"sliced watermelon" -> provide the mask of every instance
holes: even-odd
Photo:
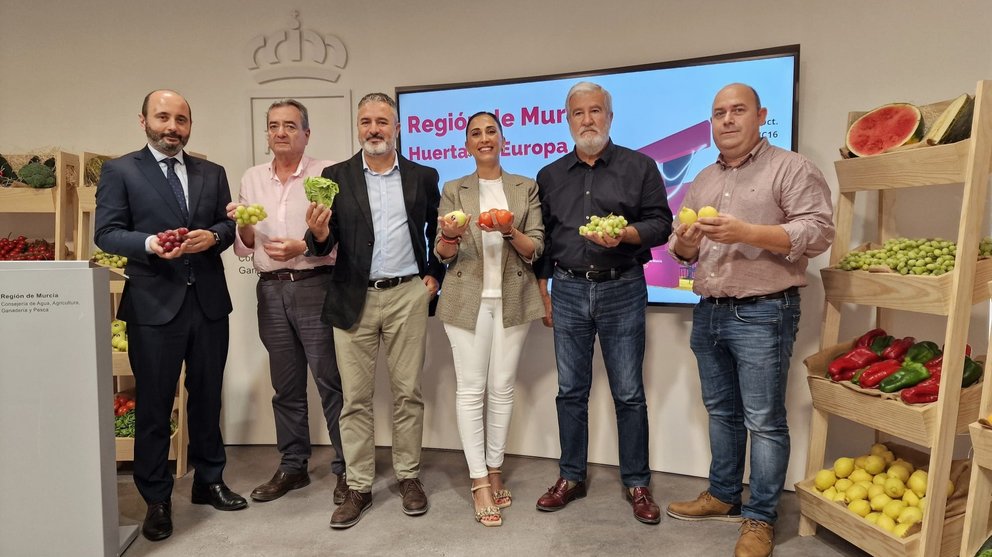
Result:
[[[859,157],[879,154],[900,146],[919,142],[923,136],[924,122],[919,108],[909,103],[894,103],[879,107],[858,118],[850,128],[847,135],[846,144],[852,155]]]
[[[930,127],[924,139],[930,145],[952,143],[966,139],[970,136],[974,104],[974,99],[966,94],[962,94],[947,107]]]

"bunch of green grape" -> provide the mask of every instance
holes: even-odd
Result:
[[[979,256],[992,256],[992,237],[985,237],[980,241],[979,248]]]
[[[589,233],[595,233],[601,235],[605,234],[614,237],[618,236],[621,230],[627,226],[628,222],[623,216],[618,216],[611,213],[604,217],[596,216],[592,216],[587,224],[579,227],[579,234],[583,236]]]
[[[127,263],[127,257],[108,253],[98,249],[94,253],[92,260],[96,263],[102,266],[117,268],[124,268]]]
[[[235,211],[235,219],[238,226],[254,225],[268,217],[263,206],[259,204],[252,204],[247,206],[243,205],[239,205]]]
[[[845,270],[866,270],[872,267],[885,266],[903,275],[930,275],[937,276],[950,272],[954,268],[956,252],[956,243],[940,239],[918,239],[896,238],[885,242],[881,248],[864,251],[851,252],[844,256],[838,264],[838,268]]]

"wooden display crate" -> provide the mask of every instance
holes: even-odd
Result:
[[[927,146],[866,157],[837,160],[834,164],[841,193],[933,185],[959,184],[965,180],[965,167],[962,163],[967,157],[972,141],[969,139],[950,144],[933,146]]]
[[[847,271],[832,267],[821,269],[821,275],[827,298],[836,302],[856,303],[900,310],[921,312],[939,315],[948,315],[951,304],[953,273],[949,272],[939,276],[915,275],[903,275],[891,272],[872,272],[861,270]],[[978,261],[972,297],[972,304],[990,299],[987,282],[992,281],[992,259],[984,258]],[[851,251],[863,251],[880,247],[874,244],[864,244]]]
[[[969,425],[969,431],[972,442],[974,456],[973,457],[976,465],[985,468],[992,468],[992,429],[981,426],[978,422]]]
[[[56,182],[53,188],[33,188],[17,181],[8,187],[0,187],[0,211],[7,213],[49,213],[55,216],[54,242],[55,260],[70,259],[70,251],[66,244],[71,234],[67,230],[71,221],[71,211],[68,191],[75,188],[78,180],[79,156],[59,151],[54,154],[56,161]],[[10,159],[23,155],[7,155]]]
[[[795,484],[803,514],[871,555],[919,555],[921,534],[917,532],[904,538],[899,538],[853,513],[839,503],[828,501],[816,491],[811,477]],[[940,555],[957,555],[960,547],[965,516],[962,514],[944,521]]]
[[[126,437],[115,437],[116,461],[118,462],[134,460],[134,438]],[[170,437],[170,442],[168,460],[177,460],[180,449],[179,444],[181,438],[180,433],[183,424],[178,424],[176,430]],[[172,419],[178,420],[177,411],[174,411]],[[181,472],[178,476],[182,476]]]
[[[899,400],[887,399],[859,392],[833,381],[827,375],[827,367],[832,360],[853,348],[854,340],[831,346],[805,359],[808,374],[807,378],[814,407],[819,410],[831,413],[925,447],[931,447],[937,431],[937,403],[909,405]],[[961,390],[956,432],[963,434],[978,413],[981,400],[982,381]]]
[[[75,245],[78,259],[88,260],[91,256],[91,245],[93,234],[93,226],[92,219],[96,206],[96,196],[97,184],[86,178],[86,169],[92,160],[98,158],[106,160],[113,157],[88,152],[84,152],[81,157],[81,163],[79,169],[78,186],[73,191],[76,214]]]

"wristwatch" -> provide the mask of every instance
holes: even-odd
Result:
[[[304,258],[305,257],[312,257],[313,254],[312,253],[310,250],[309,246],[308,245],[303,253]]]
[[[221,243],[221,239],[219,235],[216,231],[211,231],[215,242],[215,244],[219,245]]]

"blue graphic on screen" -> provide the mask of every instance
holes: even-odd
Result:
[[[793,129],[798,48],[787,53],[746,59],[741,55],[726,56],[739,59],[703,63],[688,61],[681,67],[608,71],[590,75],[521,80],[513,83],[400,88],[397,94],[401,122],[400,151],[407,158],[438,169],[442,183],[475,171],[474,161],[464,148],[465,121],[470,115],[483,110],[495,113],[501,122],[506,143],[501,162],[506,171],[534,178],[541,168],[574,149],[563,106],[568,89],[579,81],[592,81],[606,88],[612,95],[614,116],[611,131],[613,142],[642,152],[655,159],[665,180],[670,207],[675,214],[698,171],[715,161],[719,153],[712,143],[710,117],[712,99],[723,86],[737,81],[755,87],[769,116],[760,131],[773,144],[786,149],[794,149]],[[644,266],[650,304],[695,304],[699,298],[691,290],[692,268],[680,265],[667,254],[667,246],[652,248],[652,260]]]

